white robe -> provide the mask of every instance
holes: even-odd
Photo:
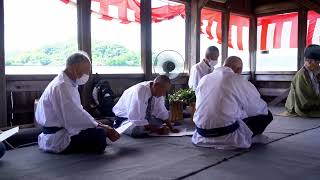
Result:
[[[212,72],[213,70],[213,68],[212,68],[206,64],[204,60],[202,60],[202,61],[192,66],[191,70],[190,71],[189,81],[188,82],[189,88],[191,88],[195,91],[201,78],[206,75]]]
[[[151,81],[147,81],[135,85],[124,91],[123,95],[121,97],[116,105],[114,106],[113,111],[116,116],[126,118],[136,126],[140,126],[149,125],[148,120],[145,119],[148,102],[149,98],[152,96],[150,86]],[[169,113],[165,106],[164,97],[153,97],[152,104],[153,109],[151,113],[155,117],[166,121],[169,117]]]
[[[250,148],[252,141],[252,132],[242,120],[245,118],[258,115],[268,115],[268,110],[266,102],[262,100],[259,93],[253,84],[236,74],[228,67],[219,67],[212,73],[203,77],[200,82],[196,91],[196,95],[197,99],[196,104],[196,111],[194,115],[194,121],[197,127],[205,129],[209,129],[223,127],[230,125],[237,121],[240,126],[236,131],[230,134],[218,137],[214,137],[206,138],[195,132],[192,138],[193,143],[200,146],[211,147],[220,149],[245,148]]]
[[[39,148],[45,151],[59,153],[66,149],[69,144],[71,140],[71,136],[79,134],[81,130],[97,127],[98,123],[94,119],[86,110],[84,110],[81,104],[80,97],[78,90],[78,86],[63,72],[56,77],[54,79],[47,87],[39,100],[35,114],[37,123],[42,126],[47,127],[63,127],[63,129],[53,134],[45,134],[41,133],[38,137]]]

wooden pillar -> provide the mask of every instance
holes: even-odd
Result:
[[[308,12],[305,8],[301,8],[299,9],[298,18],[298,54],[297,59],[298,63],[297,64],[297,68],[298,70],[303,67],[304,63],[304,50],[306,46],[307,27]]]
[[[197,0],[192,0],[190,1],[189,28],[188,34],[189,46],[187,60],[189,63],[190,67],[198,62],[199,62],[200,54],[200,38],[201,14],[201,10],[199,6],[199,1]]]
[[[7,113],[6,94],[6,85],[5,66],[5,59],[4,40],[4,1],[2,0],[0,0],[0,43],[0,127],[6,127],[7,125]]]
[[[152,78],[152,36],[151,31],[152,27],[151,8],[151,0],[141,0],[140,9],[141,29],[141,61],[145,77],[145,80],[151,80]]]
[[[186,30],[185,33],[185,62],[186,68],[185,70],[189,72],[189,71],[191,68],[191,59],[190,55],[191,39],[191,4],[189,1],[185,6],[185,14],[186,12],[185,25]]]
[[[222,66],[225,60],[228,56],[228,44],[229,38],[228,40],[229,34],[229,29],[230,15],[230,11],[228,10],[222,13],[222,53],[221,51],[222,64]]]
[[[257,43],[257,19],[255,16],[251,16],[250,18],[249,33],[249,52],[250,56],[249,60],[250,70],[250,79],[253,83],[255,80],[256,65],[256,61]]]
[[[78,28],[77,26],[78,32],[78,49],[84,51],[88,53],[89,57],[91,57],[91,0],[77,0],[77,14]],[[89,82],[84,85],[84,86],[80,87],[81,98],[82,104],[86,110],[89,110],[90,104],[92,101],[91,90],[92,82],[92,78],[90,78]]]

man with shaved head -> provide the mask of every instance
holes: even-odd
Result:
[[[198,63],[191,67],[190,74],[188,83],[189,87],[193,89],[194,90],[196,89],[201,78],[206,75],[210,73],[214,70],[214,66],[219,62],[217,60],[219,56],[219,50],[217,47],[213,46],[209,46],[206,51],[205,55],[205,59],[204,59]]]
[[[66,69],[57,76],[47,87],[39,100],[35,114],[36,120],[42,127],[42,133],[39,135],[38,140],[39,148],[47,152],[60,153],[89,152],[87,153],[101,153],[106,149],[106,136],[112,141],[116,141],[120,136],[114,129],[106,125],[96,122],[94,118],[86,111],[82,107],[78,90],[78,85],[83,85],[88,81],[91,68],[91,64],[88,55],[84,52],[77,52],[67,57]]]
[[[113,127],[117,128],[131,122],[134,124],[129,128],[124,133],[133,137],[141,137],[146,135],[151,132],[162,134],[166,134],[170,131],[177,132],[177,130],[172,128],[169,120],[169,115],[168,111],[165,106],[164,96],[165,96],[167,91],[170,89],[171,85],[170,79],[164,75],[160,75],[152,81],[148,81],[137,84],[131,87],[125,91],[121,97],[116,105],[114,106],[113,111],[116,116],[116,120]],[[164,122],[167,126],[163,126]]]
[[[252,137],[256,136],[256,139],[261,139],[261,135],[267,126],[273,119],[272,114],[268,111],[267,104],[261,99],[260,95],[254,85],[241,77],[242,67],[243,66],[242,61],[239,57],[231,56],[226,59],[223,67],[218,68],[212,73],[205,76],[201,79],[196,91],[196,111],[193,119],[196,125],[196,130],[192,138],[192,142],[196,145],[221,149],[240,148],[250,148],[252,141]]]

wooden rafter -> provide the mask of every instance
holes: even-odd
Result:
[[[312,10],[317,11],[315,12],[320,13],[320,1],[318,0],[312,0],[314,1],[308,0],[296,0],[297,3],[301,6],[309,9]]]
[[[204,6],[205,8],[205,6],[208,2],[210,0],[199,0],[198,8],[199,7],[201,10]]]

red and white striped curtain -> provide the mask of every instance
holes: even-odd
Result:
[[[283,48],[297,48],[298,28],[298,13],[291,13],[289,14],[283,14],[258,18],[258,49],[265,50]],[[100,18],[107,20],[118,19],[122,23],[126,23],[135,22],[140,23],[140,1],[136,0],[92,0],[92,12],[100,16]],[[234,15],[230,14],[230,23],[228,44],[230,48],[242,50],[248,49],[249,39],[249,19],[244,17]],[[203,24],[201,31],[202,33],[206,34],[209,39],[216,39],[218,43],[222,43],[221,20],[221,13],[211,10],[203,9],[201,15],[201,20]],[[185,5],[173,5],[170,4],[155,8],[152,8],[152,20],[155,24],[164,20],[169,20],[177,16],[185,17]],[[313,11],[310,11],[308,15],[308,23],[307,44],[320,44],[320,14]],[[74,4],[74,0],[59,0],[67,4]]]

